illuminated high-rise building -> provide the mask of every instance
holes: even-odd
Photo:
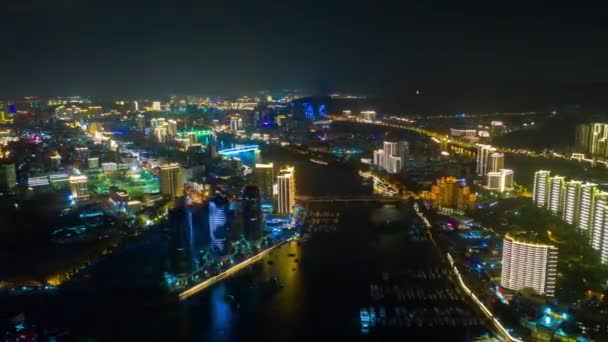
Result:
[[[174,120],[168,120],[167,123],[167,135],[173,137],[177,136],[178,132],[177,126],[177,122]]]
[[[165,142],[167,138],[168,134],[167,127],[166,125],[161,125],[163,126],[158,126],[154,128],[154,134],[158,142]]]
[[[159,101],[155,101],[153,102],[152,103],[152,110],[155,111],[160,111],[162,110],[161,106],[161,102]]]
[[[156,127],[163,126],[165,123],[165,119],[163,118],[152,118],[150,122],[151,130],[154,131]]]
[[[0,193],[14,193],[16,186],[16,171],[15,164],[11,163],[0,163]]]
[[[209,201],[208,207],[209,213],[209,228],[211,245],[211,249],[216,253],[223,254],[226,250],[226,242],[229,232],[228,211],[229,205],[228,201],[225,197],[217,196]]]
[[[508,191],[513,190],[514,184],[513,170],[507,169],[501,169],[496,172],[491,171],[487,173],[487,189],[497,191],[501,193]]]
[[[592,156],[608,157],[608,124],[604,123],[594,123],[579,124],[576,129],[576,146]]]
[[[230,122],[229,127],[230,125],[230,130],[234,133],[235,133],[240,130],[241,130],[242,126],[242,119],[238,116],[233,116],[231,117],[230,118]]]
[[[500,172],[488,172],[487,175],[487,186],[486,186],[488,190],[493,190],[498,191],[500,188],[501,179],[501,175]]]
[[[175,163],[171,164],[167,164],[160,166],[159,182],[160,192],[164,195],[169,196],[173,198],[183,196],[183,186],[184,182],[183,180],[181,168],[179,164]]]
[[[374,150],[373,153],[373,164],[381,168],[383,168],[383,165],[385,165],[385,154],[384,150]]]
[[[594,199],[597,192],[597,184],[591,183],[585,183],[581,185],[580,206],[578,212],[579,213],[577,227],[580,233],[588,235],[592,228],[593,222],[593,214],[595,201]]]
[[[95,157],[90,157],[92,158],[88,158],[88,168],[90,169],[94,169],[99,168],[100,164],[99,163],[99,158]]]
[[[488,163],[490,154],[494,152],[496,149],[489,145],[477,144],[477,158],[476,171],[479,176],[486,176],[488,171]]]
[[[398,142],[398,155],[400,159],[401,163],[401,169],[400,171],[405,173],[405,172],[407,168],[407,161],[409,158],[409,142],[404,140]]]
[[[373,164],[385,171],[392,174],[398,173],[404,170],[405,164],[409,154],[409,145],[407,141],[401,141],[397,142],[389,141],[384,141],[383,145],[383,149],[373,151]]]
[[[75,175],[69,177],[69,181],[70,185],[72,200],[76,201],[87,200],[89,199],[88,184],[88,178],[84,175]]]
[[[261,193],[262,198],[267,201],[273,201],[274,175],[274,163],[269,163],[265,164],[257,163],[253,171],[256,185],[257,185]]]
[[[501,191],[505,191],[512,190],[514,187],[514,174],[513,170],[509,169],[502,169],[500,170],[501,176]]]
[[[507,233],[503,241],[502,267],[501,280],[501,286],[508,289],[516,291],[526,288],[532,288],[538,295],[554,296],[556,284],[556,279],[558,255],[558,250],[555,246],[535,241],[533,237],[525,236],[525,233]]]
[[[88,116],[91,117],[97,117],[102,114],[103,108],[100,106],[89,106],[88,109]]]
[[[375,111],[371,111],[367,110],[368,111],[361,111],[360,114],[360,118],[364,121],[369,121],[367,122],[375,121],[377,115]]]
[[[169,271],[175,275],[185,278],[194,271],[200,269],[202,261],[201,258],[203,251],[208,249],[208,239],[209,233],[208,220],[208,212],[202,205],[194,204],[187,196],[183,198],[175,201],[173,208],[168,209],[168,239],[167,243],[168,251]]]
[[[277,178],[278,188],[278,198],[277,213],[285,215],[292,213],[295,205],[295,199],[296,191],[295,184],[294,167],[288,167],[281,170]]]
[[[383,145],[383,149],[386,155],[393,156],[397,156],[398,154],[398,144],[397,142],[389,141],[384,141]]]
[[[548,197],[548,202],[547,207],[553,214],[557,214],[562,212],[564,201],[564,188],[565,178],[561,176],[555,176],[550,178],[549,185],[550,185]]]
[[[186,138],[190,141],[190,145],[193,145],[198,143],[197,133],[195,132],[187,132],[186,134]]]
[[[81,161],[87,161],[89,157],[89,149],[86,147],[76,147],[74,150],[74,159]]]
[[[537,206],[542,207],[546,207],[548,202],[548,198],[550,190],[549,188],[550,186],[550,171],[539,170],[535,172],[534,178],[533,193],[533,201]]]
[[[53,169],[57,169],[61,167],[61,164],[62,160],[61,156],[57,151],[50,156],[51,166]]]
[[[394,174],[399,173],[402,169],[402,161],[401,157],[393,156],[389,156],[386,160],[385,170],[389,173]]]
[[[504,154],[502,153],[495,153],[497,152],[490,154],[489,159],[487,172],[498,172],[502,169],[504,169]]]
[[[138,131],[142,132],[144,131],[146,126],[145,121],[145,116],[142,114],[138,114],[136,117],[136,127]],[[135,103],[137,103],[136,101]]]
[[[452,208],[456,208],[458,204],[458,192],[460,187],[456,178],[451,177],[447,177],[442,179],[437,183],[441,188],[440,196],[439,201],[441,207]]]
[[[191,144],[190,141],[190,139],[186,138],[175,138],[174,141],[185,151],[187,151]]]
[[[476,202],[476,195],[471,192],[470,188],[461,183],[459,180],[454,177],[443,177],[437,180],[436,185],[433,185],[431,189],[430,198],[432,200],[433,206],[444,210],[446,209],[454,211],[455,210],[460,211],[473,208]]]
[[[581,188],[583,182],[579,181],[572,180],[565,183],[565,189],[564,200],[562,216],[563,220],[569,224],[576,224],[579,219],[579,211],[581,207]]]
[[[504,128],[503,123],[502,121],[492,121],[491,124],[490,130],[490,134],[492,138],[499,136],[502,134]]]
[[[8,116],[7,111],[0,107],[0,123],[8,122],[9,120]]]
[[[604,124],[600,123],[591,123],[591,133],[589,142],[588,151],[592,156],[602,155],[602,142],[606,131],[604,128]]]
[[[598,192],[594,197],[593,220],[592,225],[592,229],[590,233],[590,243],[592,248],[598,252],[602,263],[608,263],[608,193],[604,192]]]

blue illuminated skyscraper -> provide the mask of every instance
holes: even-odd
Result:
[[[226,242],[229,231],[228,213],[229,205],[228,201],[225,197],[217,196],[217,197],[209,201],[209,226],[211,249],[215,252],[221,254],[225,252]]]
[[[305,118],[308,120],[314,120],[314,107],[310,104],[306,102],[305,102],[301,105],[303,105],[305,113]]]
[[[325,118],[327,114],[326,109],[326,105],[324,104],[320,104],[318,108],[318,114],[319,118]]]

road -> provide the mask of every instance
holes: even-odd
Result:
[[[247,259],[246,259],[221,273],[208,279],[203,282],[192,287],[184,291],[179,294],[179,300],[184,300],[206,289],[216,283],[224,279],[236,274],[247,267],[261,260],[265,256],[277,248],[281,246],[286,243],[289,243],[296,238],[290,238],[264,250],[257,254]]]

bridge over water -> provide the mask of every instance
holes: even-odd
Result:
[[[354,196],[347,195],[343,196],[296,196],[296,202],[303,204],[314,203],[364,203],[369,202],[392,203],[396,203],[403,200],[403,199],[396,197],[391,197],[371,195]]]

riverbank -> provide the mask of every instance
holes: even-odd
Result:
[[[485,316],[488,320],[495,328],[495,334],[504,337],[513,342],[522,342],[522,340],[517,337],[513,336],[494,314],[487,307],[467,285],[464,281],[459,270],[458,269],[453,258],[448,251],[443,250],[436,241],[433,236],[432,225],[417,206],[414,207],[417,215],[427,228],[427,231],[434,245],[440,253],[444,254],[447,261],[448,261],[457,283],[464,292],[468,295],[470,299]]]

